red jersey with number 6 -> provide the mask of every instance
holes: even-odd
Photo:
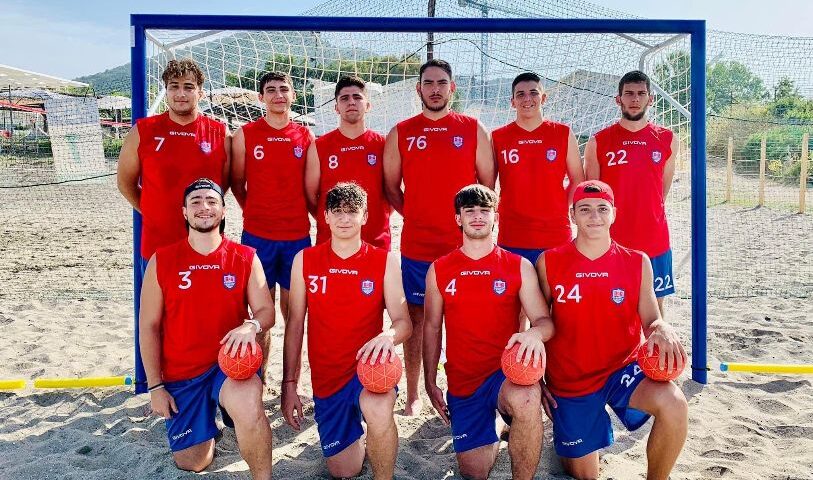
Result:
[[[454,198],[460,189],[477,181],[476,173],[477,119],[452,112],[438,120],[430,120],[421,113],[397,124],[399,150],[402,166],[404,189],[404,224],[400,250],[408,259],[431,262],[461,245],[460,231],[455,221]]]
[[[547,282],[550,288],[552,313],[556,334],[546,343],[547,358],[546,383],[554,394],[565,397],[575,397],[597,392],[611,374],[635,358],[635,352],[643,337],[641,321],[638,312],[643,257],[640,252],[622,247],[613,241],[607,253],[592,261],[577,250],[574,241],[544,253]]]
[[[363,243],[358,252],[344,260],[336,255],[329,241],[303,250],[303,277],[307,291],[308,356],[310,365],[314,397],[323,398],[328,397],[343,387],[355,375],[357,362],[356,355],[359,348],[383,331],[384,295],[384,280],[388,251]]]
[[[161,368],[163,381],[174,381],[190,379],[203,373],[216,364],[221,340],[229,331],[241,325],[248,316],[247,288],[255,252],[253,248],[233,242],[224,237],[216,250],[205,256],[192,249],[187,239],[158,249],[155,256],[157,279],[163,295]]]
[[[327,191],[340,182],[354,181],[367,192],[368,219],[361,232],[363,240],[379,248],[390,249],[391,238],[389,220],[391,208],[385,197],[383,189],[383,169],[382,164],[385,139],[382,135],[371,130],[367,130],[360,136],[354,139],[347,138],[340,130],[336,129],[316,139],[316,147],[320,162],[320,178],[318,208],[316,216],[317,226],[316,243],[321,243],[330,239],[331,234],[324,217],[326,197]]]
[[[671,146],[673,134],[670,130],[651,124],[636,132],[629,131],[617,123],[595,134],[597,159],[600,167],[600,180],[606,183],[613,189],[617,211],[617,217],[610,231],[612,239],[626,247],[640,250],[654,258],[666,252],[670,247],[669,234],[664,204],[663,179],[665,164],[672,154]]]
[[[137,123],[139,138],[138,154],[141,170],[141,190],[140,209],[142,214],[141,251],[142,258],[149,259],[158,247],[174,243],[186,237],[187,233],[181,211],[184,188],[195,180],[204,177],[212,180],[225,189],[223,174],[227,157],[224,142],[227,129],[223,123],[201,114],[192,122],[186,125],[181,125],[173,121],[167,113],[139,119]]]
[[[501,368],[501,356],[509,339],[519,328],[518,318],[521,307],[519,292],[521,285],[521,265],[522,257],[495,246],[491,253],[480,259],[472,259],[458,249],[434,261],[434,267],[437,286],[443,298],[446,335],[446,349],[447,361],[445,365],[449,393],[457,397],[471,395],[488,376]]]
[[[244,212],[244,230],[256,236],[275,241],[287,241],[303,239],[309,235],[310,226],[304,189],[304,178],[305,156],[311,141],[311,134],[307,127],[291,122],[282,129],[277,129],[269,125],[263,117],[242,127],[245,140],[245,173],[247,194]]]

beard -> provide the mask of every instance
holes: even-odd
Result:
[[[215,221],[210,224],[203,223],[202,225],[197,225],[186,220],[189,225],[189,228],[198,232],[203,233],[208,233],[214,230],[219,228],[223,220],[222,216],[221,219],[217,221]]]
[[[621,109],[622,117],[627,120],[632,121],[638,121],[644,118],[647,112],[648,108],[643,107],[639,114],[635,115],[631,115],[627,110],[623,108]]]
[[[437,106],[430,106],[422,94],[421,97],[421,101],[424,107],[430,111],[434,112],[438,112],[442,111],[446,109],[449,103],[449,101],[447,98],[441,105]]]
[[[493,230],[493,225],[490,229],[476,230],[468,228],[464,228],[463,231],[466,237],[470,238],[468,239],[478,240],[490,237]]]

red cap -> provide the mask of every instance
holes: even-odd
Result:
[[[572,205],[574,205],[579,201],[588,198],[595,198],[607,200],[610,204],[614,206],[614,195],[610,186],[603,182],[596,180],[589,180],[579,183],[574,189]]]

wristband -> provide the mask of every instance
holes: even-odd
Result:
[[[163,388],[165,388],[165,384],[163,383],[159,383],[151,387],[148,387],[148,392],[150,392],[150,393],[156,390]]]
[[[262,333],[263,330],[258,320],[254,319],[248,319],[243,322],[244,324],[249,323],[255,326],[256,328],[256,332],[257,334]]]

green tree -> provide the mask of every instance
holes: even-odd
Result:
[[[774,97],[768,106],[769,113],[776,117],[792,121],[805,123],[813,121],[813,99],[805,99],[800,93],[793,80],[787,77],[782,77],[774,87]]]
[[[762,79],[752,73],[744,64],[734,61],[725,61],[716,63],[707,69],[707,106],[709,113],[720,114],[727,107],[731,105],[752,103],[767,99],[768,94]]]

